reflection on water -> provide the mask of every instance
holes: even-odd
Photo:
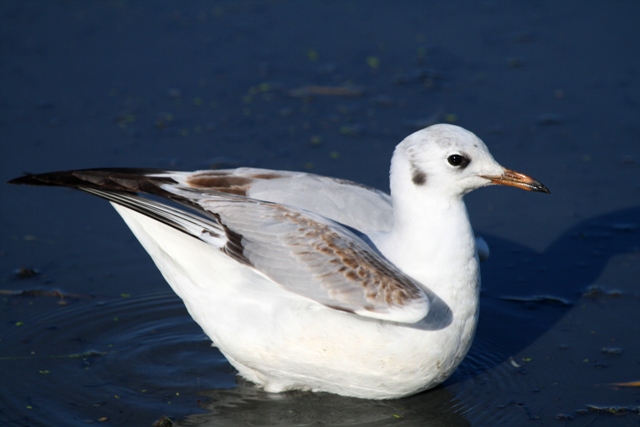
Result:
[[[201,405],[207,414],[192,415],[174,425],[184,427],[231,426],[302,426],[321,425],[344,426],[366,426],[371,427],[392,425],[397,426],[466,426],[470,424],[456,410],[457,403],[452,394],[443,387],[417,396],[398,400],[380,401],[343,397],[325,393],[293,392],[282,394],[268,394],[250,385],[241,382],[237,388],[228,390],[219,390],[202,393],[209,400]]]

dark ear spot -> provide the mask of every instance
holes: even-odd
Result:
[[[427,180],[427,174],[414,164],[411,165],[412,175],[412,182],[417,186],[421,186],[425,184]]]

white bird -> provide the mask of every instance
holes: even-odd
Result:
[[[480,278],[476,245],[463,197],[469,191],[495,183],[540,192],[550,192],[541,182],[503,167],[494,160],[484,143],[472,133],[454,125],[438,124],[411,134],[396,147],[391,163],[390,182],[391,195],[348,181],[305,173],[248,168],[188,172],[136,169],[94,169],[23,176],[10,182],[16,184],[70,186],[109,200],[148,252],[174,291],[182,298],[190,314],[241,375],[267,391],[310,390],[371,399],[399,398],[434,387],[451,375],[470,349],[478,318]],[[137,195],[144,192],[178,203],[174,206]]]

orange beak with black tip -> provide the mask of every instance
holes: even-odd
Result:
[[[493,176],[483,175],[482,177],[490,180],[493,184],[510,186],[529,191],[533,191],[546,193],[550,193],[549,189],[545,185],[534,179],[526,175],[509,169],[505,169],[503,174],[498,176]]]

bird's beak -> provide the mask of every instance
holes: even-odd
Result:
[[[494,184],[510,186],[515,187],[529,191],[533,191],[546,193],[550,193],[549,189],[545,185],[534,179],[528,176],[509,169],[505,169],[502,175],[493,176],[483,175],[482,177],[489,180]]]

